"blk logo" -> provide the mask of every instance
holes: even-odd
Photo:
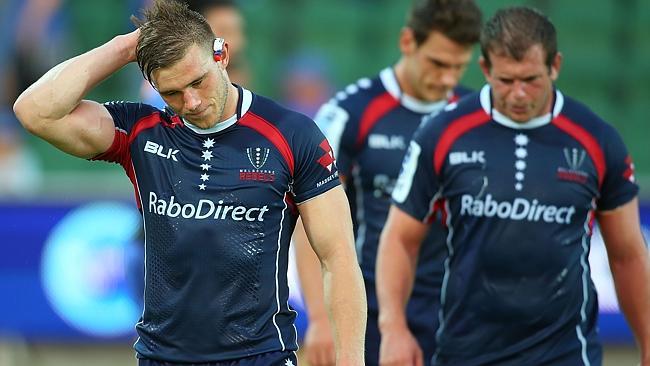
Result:
[[[169,160],[170,159],[177,162],[176,154],[180,151],[179,150],[170,148],[166,150],[163,146],[151,141],[147,140],[144,149],[144,151],[164,158]]]
[[[485,155],[484,151],[473,151],[469,153],[467,152],[451,152],[449,155],[449,161],[451,165],[455,165],[467,163],[480,163],[485,164]]]
[[[327,140],[328,139],[324,139],[319,146],[326,153],[318,159],[318,163],[326,169],[331,173],[335,162],[335,160],[332,149]]]

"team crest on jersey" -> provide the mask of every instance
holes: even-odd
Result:
[[[247,148],[246,151],[249,160],[255,169],[261,169],[267,161],[270,150],[271,149],[267,148],[255,147],[257,148]]]
[[[325,153],[318,159],[318,163],[324,168],[328,170],[331,173],[335,165],[335,160],[333,152],[331,147],[326,139],[324,139],[319,146]]]
[[[557,174],[557,178],[560,180],[564,180],[583,184],[587,182],[589,174],[581,169],[586,157],[586,151],[578,148],[564,148],[563,151],[564,156],[567,167],[558,167]]]
[[[627,167],[623,174],[624,178],[630,182],[635,184],[634,165],[631,156],[627,156],[625,160],[625,163]]]
[[[241,181],[275,182],[275,171],[271,170],[262,170],[268,159],[270,152],[269,148],[256,147],[254,148],[247,148],[246,153],[249,161],[254,169],[240,169],[239,177]]]

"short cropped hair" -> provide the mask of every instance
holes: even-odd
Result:
[[[522,60],[525,54],[532,46],[540,44],[546,53],[545,64],[550,68],[557,53],[557,39],[556,30],[549,18],[536,9],[523,6],[516,6],[498,10],[491,19],[489,19],[482,30],[480,43],[482,55],[488,67],[492,66],[489,57],[490,53],[511,57],[518,61]]]
[[[191,46],[195,44],[211,53],[214,36],[209,25],[203,16],[195,11],[189,10],[187,4],[174,0],[154,0],[153,4],[142,11],[143,18],[131,17],[133,23],[141,29],[136,50],[136,56],[138,64],[146,80],[152,83],[152,75],[155,70],[172,66],[183,58]]]
[[[190,9],[203,14],[212,9],[221,8],[231,8],[239,10],[239,7],[235,0],[182,0],[187,3],[189,8]]]
[[[413,31],[417,45],[419,46],[425,42],[433,30],[441,33],[455,42],[464,45],[470,45],[478,42],[480,36],[482,15],[481,11],[473,0],[415,0],[407,17],[406,26]]]

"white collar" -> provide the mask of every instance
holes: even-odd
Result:
[[[237,116],[238,115],[234,114],[227,119],[223,121],[218,123],[212,127],[207,129],[203,129],[194,125],[190,122],[185,119],[183,119],[185,125],[189,128],[195,132],[199,134],[209,134],[222,131],[228,128],[233,125],[237,122]],[[243,95],[242,106],[241,117],[249,110],[252,103],[252,93],[248,90],[243,88]]]
[[[400,101],[402,106],[414,112],[424,114],[436,113],[442,110],[446,106],[448,102],[447,100],[443,100],[435,102],[424,102],[417,99],[402,92],[392,67],[387,67],[380,72],[379,77],[384,87],[396,100]]]
[[[543,126],[551,122],[551,115],[550,113],[530,119],[529,121],[523,122],[516,122],[501,113],[492,107],[491,103],[490,88],[489,84],[487,84],[480,90],[480,103],[485,112],[489,115],[491,114],[493,120],[498,123],[504,126],[515,129],[531,129]],[[559,115],[563,107],[564,101],[563,93],[556,89],[555,92],[555,102],[553,108],[553,118]]]

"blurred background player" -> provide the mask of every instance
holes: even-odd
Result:
[[[638,192],[631,159],[618,132],[586,107],[555,88],[562,61],[554,25],[545,15],[529,7],[513,7],[499,10],[482,28],[480,65],[488,84],[421,126],[410,145],[393,197],[394,201],[380,242],[377,266],[377,287],[381,319],[391,319],[395,326],[386,328],[403,338],[409,331],[404,325],[404,306],[413,277],[415,261],[430,226],[428,218],[432,204],[442,199],[448,227],[444,278],[439,315],[438,346],[433,365],[602,365],[602,352],[598,332],[598,302],[588,260],[593,223],[597,218],[607,251],[619,302],[637,339],[644,365],[650,365],[650,263],[639,223]]]
[[[404,353],[415,359],[429,359],[435,348],[436,314],[443,270],[442,265],[444,234],[438,218],[431,231],[419,260],[417,278],[408,307],[408,325],[416,338],[390,338],[380,337],[381,318],[378,325],[378,309],[375,294],[375,262],[380,233],[388,213],[391,192],[396,181],[409,140],[425,115],[439,113],[450,101],[455,101],[468,90],[457,86],[472,56],[472,47],[479,38],[481,22],[481,12],[474,1],[420,0],[414,2],[399,38],[400,58],[395,65],[384,69],[372,79],[364,78],[348,86],[320,109],[315,119],[332,145],[351,206],[355,227],[357,254],[364,278],[368,301],[368,321],[366,335],[366,365],[379,364],[381,339],[381,354],[391,358]],[[323,292],[318,263],[303,234],[298,229],[295,236],[299,274],[309,317],[309,327],[305,338],[306,356],[311,365],[332,365],[334,359],[332,339],[324,306]]]

